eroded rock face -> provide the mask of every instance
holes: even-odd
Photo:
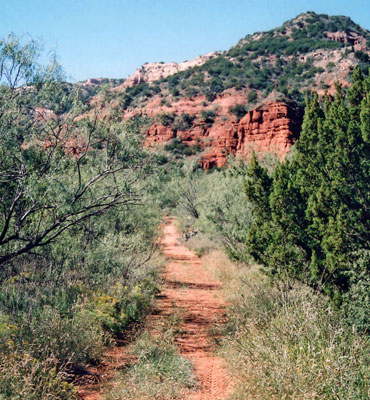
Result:
[[[150,127],[147,133],[146,146],[155,146],[160,143],[164,143],[176,137],[181,138],[184,143],[190,146],[198,144],[205,150],[200,162],[201,167],[208,170],[213,167],[222,167],[227,161],[227,157],[231,154],[247,159],[253,151],[262,154],[271,153],[281,160],[283,159],[298,136],[302,121],[302,112],[292,104],[281,101],[275,101],[262,105],[250,111],[239,121],[232,119],[227,120],[217,119],[212,126],[208,126],[203,120],[196,121],[188,131],[176,131],[171,128],[156,124]]]
[[[327,32],[326,35],[328,38],[334,41],[341,42],[346,44],[348,43],[354,46],[356,50],[361,48],[366,47],[366,38],[363,36],[354,32],[342,31],[339,31],[335,32]]]
[[[91,78],[84,82],[84,85],[89,86],[103,85],[104,84],[109,83],[109,79],[105,78]]]
[[[145,143],[146,146],[155,146],[162,143],[165,143],[169,141],[173,138],[175,137],[175,133],[171,128],[171,127],[158,124],[153,124],[149,129],[146,134],[147,136]]]
[[[286,156],[299,133],[302,121],[302,113],[293,106],[283,102],[274,102],[266,104],[248,112],[239,122],[236,122],[230,126],[217,126],[211,131],[215,138],[209,151],[204,156],[201,161],[201,166],[206,169],[211,168],[215,166],[220,167],[226,163],[228,154],[233,154],[244,159],[248,158],[254,150],[258,154],[272,154],[281,160]]]
[[[192,67],[201,65],[211,58],[217,55],[219,53],[211,53],[197,57],[193,60],[180,63],[175,62],[167,63],[158,62],[148,63],[145,64],[136,70],[136,72],[127,78],[123,84],[111,90],[113,91],[120,91],[128,87],[135,86],[142,83],[150,83],[160,79],[165,78],[176,73],[180,72]]]
[[[283,159],[298,136],[301,127],[302,119],[302,113],[293,105],[282,102],[268,103],[264,106],[251,111],[240,121],[238,128],[238,143],[236,151],[243,156],[245,156],[250,153],[250,148],[252,143],[256,152],[266,152],[275,154],[279,159]]]

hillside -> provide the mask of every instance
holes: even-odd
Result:
[[[225,165],[229,153],[246,158],[254,148],[260,154],[270,153],[281,159],[286,155],[299,132],[305,93],[313,92],[334,94],[336,81],[345,87],[351,85],[351,72],[355,65],[359,65],[366,76],[369,66],[370,32],[362,28],[347,17],[320,15],[308,11],[285,23],[279,28],[246,36],[228,51],[213,53],[182,64],[153,63],[142,66],[122,83],[89,100],[90,111],[98,109],[101,116],[108,116],[115,113],[126,119],[139,115],[149,117],[146,142],[147,147],[166,143],[166,148],[177,156],[199,154],[200,164],[206,168]]]

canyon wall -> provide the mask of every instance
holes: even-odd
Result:
[[[199,163],[205,170],[214,167],[221,167],[227,162],[227,158],[230,154],[244,158],[248,158],[252,151],[263,154],[268,153],[275,155],[281,161],[289,151],[292,145],[298,136],[302,121],[302,112],[292,104],[281,101],[273,101],[257,107],[249,112],[240,120],[233,119],[223,120],[222,118],[216,119],[212,126],[208,126],[205,121],[197,120],[189,130],[183,131],[176,130],[169,126],[164,126],[157,123],[152,125],[146,133],[146,146],[151,147],[166,143],[175,138],[181,138],[182,142],[189,146],[198,145],[204,150]]]

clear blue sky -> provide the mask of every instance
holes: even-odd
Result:
[[[76,81],[94,77],[125,78],[144,62],[161,61],[184,61],[215,50],[226,50],[247,34],[271,29],[294,17],[298,14],[309,10],[332,15],[346,15],[365,28],[370,29],[370,0],[194,0],[0,0],[0,38],[5,37],[10,31],[18,35],[28,34],[35,38],[41,38],[46,49],[55,49],[60,61],[71,80]]]

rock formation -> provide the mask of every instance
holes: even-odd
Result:
[[[349,31],[338,31],[336,32],[327,32],[326,35],[329,39],[334,41],[341,42],[346,44],[350,44],[354,46],[355,50],[359,50],[365,47],[366,47],[366,38],[363,36],[357,33]]]
[[[192,67],[199,66],[203,64],[208,60],[218,54],[215,52],[204,55],[198,57],[190,61],[186,61],[181,63],[174,62],[168,63],[159,62],[147,63],[138,68],[135,73],[128,77],[123,84],[111,90],[114,91],[121,91],[125,88],[135,86],[142,83],[150,83],[160,79],[165,78],[176,73],[180,72]]]
[[[274,154],[278,159],[283,159],[298,136],[302,121],[302,112],[291,104],[283,101],[270,101],[251,110],[240,121],[234,120],[223,121],[219,119],[211,126],[207,126],[206,121],[198,120],[188,131],[177,131],[168,126],[153,124],[147,132],[146,146],[154,146],[167,142],[176,137],[181,138],[186,145],[191,146],[196,144],[200,145],[204,152],[200,160],[200,165],[205,169],[209,169],[215,166],[222,167],[226,162],[228,156],[232,154],[246,159],[254,151],[263,154],[267,153]]]

